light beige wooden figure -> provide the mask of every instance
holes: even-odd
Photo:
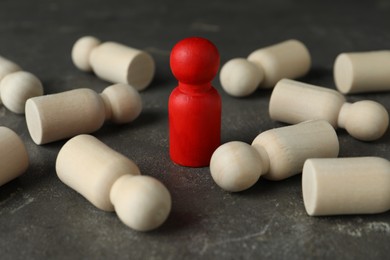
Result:
[[[92,71],[99,77],[104,80],[115,83],[125,83],[134,87],[139,91],[145,89],[152,81],[155,71],[155,62],[151,55],[146,52],[113,42],[109,42],[101,43],[99,39],[91,36],[85,36],[76,41],[72,50],[72,60],[76,67],[84,71]]]
[[[296,125],[272,129],[259,134],[254,140],[251,146],[243,142],[229,142],[222,145],[213,153],[210,163],[210,169],[211,175],[214,180],[222,189],[233,192],[241,191],[247,189],[256,183],[260,176],[270,180],[281,180],[301,172],[305,160],[309,158],[334,157],[338,157],[339,147],[339,142],[334,128],[325,120],[316,120],[301,123]]]
[[[4,105],[11,111],[18,114],[25,114],[25,104],[28,99],[33,97],[42,96],[44,91],[43,87],[39,79],[32,74],[28,72],[23,71],[19,71],[10,74],[6,76],[1,80],[0,85],[0,94]]]
[[[289,78],[294,79],[304,76],[310,69],[311,63],[311,59],[309,51],[303,43],[297,40],[289,40],[264,48],[259,49],[251,53],[247,59],[239,58],[233,59],[227,62],[222,68],[220,74],[220,81],[223,88],[228,94],[237,97],[247,96],[253,93],[258,87],[263,88],[273,88],[278,81],[283,78]]]
[[[354,53],[342,53],[336,57],[334,65],[334,77],[335,83],[339,91],[345,94],[356,93],[382,91],[390,91],[390,51],[386,50],[381,51],[360,52]]]
[[[0,81],[6,76],[14,72],[22,70],[18,65],[11,61],[1,56],[0,57]]]
[[[322,119],[326,120],[335,128],[340,127],[345,129],[349,134],[357,139],[365,141],[372,141],[380,138],[386,132],[389,122],[389,116],[387,110],[380,104],[376,102],[366,100],[353,103],[347,103],[345,97],[337,91],[300,82],[287,79],[283,79],[277,83],[273,91],[270,99],[269,108],[270,117],[274,120],[282,121],[283,122],[293,124],[312,119]]]
[[[137,118],[141,112],[142,108],[142,100],[137,90],[130,86],[125,84],[116,84],[108,87],[99,95],[94,91],[90,89],[77,89],[55,94],[32,98],[27,101],[26,106],[26,116],[27,126],[30,133],[31,137],[36,144],[43,144],[85,133],[91,133],[99,129],[107,119],[115,123],[122,124],[130,122]]]
[[[154,178],[146,176],[140,176],[140,170],[134,162],[121,154],[115,151],[91,135],[78,135],[67,142],[61,149],[57,157],[56,164],[56,168],[57,174],[61,181],[82,195],[95,206],[100,209],[106,211],[115,211],[120,219],[128,226],[136,230],[143,231],[154,229],[161,225],[167,218],[171,209],[171,197],[169,192],[163,184]]]
[[[304,203],[307,213],[312,216],[338,215],[345,214],[368,214],[379,213],[390,210],[390,162],[385,159],[377,157],[356,157],[352,158],[322,159],[308,159],[303,166],[302,185]]]
[[[0,105],[2,101],[2,103],[11,111],[15,113],[22,114],[24,113],[25,103],[29,98],[43,95],[43,88],[41,83],[39,79],[32,74],[28,72],[23,71],[18,65],[0,56]]]
[[[0,186],[10,181],[24,173],[27,169],[29,164],[29,160],[28,156],[27,151],[23,142],[20,138],[15,132],[8,128],[0,126]]]

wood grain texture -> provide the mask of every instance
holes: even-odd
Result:
[[[304,203],[307,213],[312,216],[319,216],[349,214],[368,214],[379,213],[390,210],[390,164],[388,160],[377,157],[353,157],[349,158],[325,159],[308,159],[303,167],[302,186]]]
[[[152,177],[140,176],[140,170],[134,162],[121,154],[113,150],[94,137],[89,135],[79,135],[68,141],[61,149],[57,157],[56,164],[57,175],[61,181],[79,193],[83,196],[99,209],[107,211],[116,211],[120,219],[127,225],[135,230],[146,231],[154,229],[161,225],[166,219],[169,214],[171,207],[171,198],[168,190],[158,181]]]
[[[18,71],[5,76],[0,82],[0,94],[3,104],[11,111],[18,114],[25,114],[25,104],[28,99],[34,97],[41,96],[45,93],[41,81],[37,77],[32,74],[28,72],[22,71]]]
[[[90,133],[99,129],[107,119],[119,124],[129,123],[138,117],[142,110],[142,101],[140,96],[136,90],[130,86],[125,84],[116,84],[105,88],[101,95],[90,89],[78,89],[50,95],[32,98],[27,101],[26,106],[26,120],[28,129],[33,140],[37,144],[44,144],[81,134]]]
[[[359,52],[347,53],[342,53],[337,56],[334,63],[333,72],[335,84],[339,91],[345,94],[360,93],[366,92],[389,91],[390,89],[390,51],[386,50],[380,51]]]
[[[0,186],[10,181],[24,173],[27,169],[29,165],[29,157],[25,146],[23,142],[19,136],[12,130],[6,127],[0,126]]]
[[[20,66],[13,62],[1,56],[0,57],[0,106],[2,103],[6,107],[11,111],[18,114],[24,114],[25,110],[25,104],[27,100],[32,97],[39,96],[43,95],[43,87],[41,82],[36,76],[31,73],[22,70]]]
[[[153,79],[155,71],[155,63],[152,56],[146,52],[114,42],[106,42],[102,43],[97,38],[90,36],[86,36],[81,38],[74,44],[71,55],[74,63],[79,69],[86,71],[92,71],[101,79],[114,83],[121,83],[128,84],[140,91],[146,88]]]
[[[386,108],[378,102],[370,101],[361,101],[351,104],[347,102],[344,96],[335,90],[286,79],[279,81],[272,93],[269,105],[269,114],[272,119],[292,124],[313,119],[323,119],[328,121],[334,128],[340,127],[345,128],[350,135],[360,140],[367,141],[371,141],[376,140],[383,136],[387,130],[389,122],[389,116]]]
[[[210,166],[210,172],[215,182],[222,188],[228,191],[236,192],[245,190],[254,185],[261,175],[266,179],[275,180],[282,180],[292,176],[301,172],[305,160],[309,158],[320,158],[337,157],[339,152],[339,144],[337,136],[334,129],[327,121],[321,120],[310,121],[291,126],[284,127],[268,130],[258,135],[253,141],[251,146],[242,142],[229,142],[220,146],[214,153],[211,159]]]
[[[233,59],[224,64],[220,73],[220,81],[223,88],[228,94],[237,97],[243,97],[252,94],[258,87],[263,88],[273,88],[278,81],[284,78],[296,79],[307,74],[311,66],[311,58],[308,48],[300,41],[292,39],[253,51],[246,59],[239,58]]]

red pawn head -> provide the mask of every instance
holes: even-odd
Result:
[[[212,80],[216,75],[218,71],[220,60],[218,50],[213,43],[206,39],[198,37],[189,37],[191,38],[186,38],[178,42],[172,49],[170,57],[170,66],[173,73],[177,80],[182,83],[192,85],[197,85],[206,84],[212,81]]]

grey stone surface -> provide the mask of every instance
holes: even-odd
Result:
[[[259,259],[263,258],[288,259],[388,259],[390,251],[390,214],[326,217],[308,217],[304,209],[299,175],[280,182],[273,182],[262,179],[247,191],[233,194],[225,192],[215,185],[207,168],[186,168],[175,165],[169,160],[167,106],[169,94],[176,84],[169,67],[169,53],[173,45],[182,38],[194,35],[207,37],[218,46],[221,56],[221,64],[234,57],[244,57],[257,48],[295,37],[308,45],[313,59],[313,70],[301,81],[334,88],[332,73],[333,62],[337,54],[344,51],[364,51],[390,48],[390,5],[388,1],[318,1],[279,0],[275,1],[148,1],[43,0],[39,1],[3,0],[0,4],[0,55],[9,58],[42,79],[47,94],[85,87],[100,91],[110,84],[88,73],[79,72],[71,63],[70,54],[73,43],[81,36],[92,35],[149,51],[156,60],[157,70],[155,79],[149,88],[141,93],[144,103],[144,111],[134,123],[118,126],[108,123],[94,135],[108,145],[132,159],[138,164],[143,174],[152,176],[163,182],[172,193],[173,207],[168,220],[160,229],[147,233],[135,232],[121,223],[114,213],[101,212],[78,194],[60,182],[55,173],[55,158],[64,141],[38,146],[33,143],[27,130],[24,116],[14,114],[3,107],[0,108],[0,124],[12,128],[23,138],[30,156],[31,164],[26,174],[0,188],[0,259]],[[236,99],[224,94],[217,77],[213,82],[223,99],[222,142],[236,140],[251,142],[260,131],[284,125],[273,121],[268,117],[269,90],[259,90],[251,97]],[[341,148],[340,156],[375,156],[390,158],[390,133],[377,141],[369,143],[355,140],[343,130],[338,130]],[[346,98],[351,101],[366,99],[376,100],[390,110],[390,93],[372,93],[361,95],[351,95]]]

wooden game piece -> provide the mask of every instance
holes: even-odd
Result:
[[[134,162],[121,154],[115,151],[94,137],[89,135],[79,135],[67,141],[61,149],[57,157],[56,164],[56,172],[61,181],[82,195],[95,206],[100,209],[106,211],[115,211],[120,219],[128,226],[139,231],[146,231],[157,228],[167,219],[171,208],[171,197],[169,192],[164,185],[152,177],[144,176],[140,176],[140,170]]]
[[[15,132],[8,128],[0,126],[0,186],[10,181],[24,173],[27,169],[29,164],[29,160],[28,156],[27,151],[23,142],[20,138]]]
[[[26,106],[26,116],[27,126],[30,133],[31,137],[36,144],[43,144],[85,133],[91,133],[99,129],[107,119],[120,124],[131,122],[141,114],[142,107],[142,101],[138,92],[131,86],[124,84],[116,84],[108,87],[99,95],[94,91],[86,88],[67,91],[62,93],[55,94],[32,98],[27,101]]]
[[[335,83],[339,91],[345,94],[380,91],[390,91],[390,51],[385,50],[383,51],[376,51],[352,53],[342,53],[336,57],[334,65],[334,77]]]
[[[337,91],[287,79],[283,79],[277,83],[272,93],[269,105],[269,111],[271,119],[293,124],[312,119],[322,119],[326,120],[335,128],[339,127],[344,128],[349,134],[357,139],[365,141],[372,141],[378,139],[386,132],[389,122],[389,118],[388,113],[382,105],[373,101],[361,101],[353,103],[347,103],[345,97]]]
[[[178,82],[178,86],[172,92],[169,99],[169,124],[170,156],[172,161],[180,165],[192,167],[197,167],[208,166],[213,152],[220,144],[221,116],[221,100],[219,95],[215,88],[211,86],[211,81],[217,73],[219,65],[219,54],[215,45],[206,39],[197,37],[191,37],[180,41],[173,47],[170,57],[170,63],[171,69]]]
[[[95,37],[91,36],[85,36],[77,40],[72,49],[71,56],[73,62],[75,66],[79,69],[83,71],[89,72],[93,71],[93,69],[90,63],[90,57],[91,51],[97,47],[101,44],[101,41]]]
[[[39,79],[32,74],[24,71],[15,63],[4,58],[0,56],[0,104],[2,103],[10,110],[15,113],[22,114],[24,113],[25,103],[27,99],[33,97],[43,95],[43,88],[41,83]]]
[[[278,81],[283,78],[289,78],[294,79],[304,76],[310,69],[311,63],[311,59],[309,51],[303,43],[297,40],[289,40],[264,48],[259,49],[251,53],[247,59],[238,58],[228,61],[222,68],[220,74],[221,85],[226,92],[232,96],[241,97],[249,95],[255,91],[258,87],[263,88],[273,88]]]
[[[385,159],[377,157],[356,157],[352,158],[322,159],[309,159],[304,163],[302,178],[302,186],[305,209],[310,216],[319,216],[349,214],[367,214],[380,213],[390,209],[390,162]]]
[[[221,69],[220,74],[220,81],[221,85],[226,92],[230,95],[236,97],[242,97],[247,96],[251,94],[257,89],[264,78],[264,71],[254,64],[243,58],[235,58],[225,63]]]
[[[39,79],[32,74],[28,72],[22,71],[19,71],[6,75],[0,82],[0,92],[1,98],[5,107],[6,107],[11,111],[18,114],[25,114],[25,104],[28,99],[33,97],[42,96],[43,94],[43,87]]]
[[[325,120],[314,120],[305,122],[295,125],[268,130],[258,135],[252,143],[252,146],[242,142],[229,142],[222,145],[216,150],[212,156],[210,163],[210,169],[211,175],[214,180],[222,189],[233,192],[241,191],[247,189],[256,183],[260,176],[270,180],[281,180],[301,172],[305,160],[309,158],[334,157],[338,157],[339,147],[339,142],[334,128]]]
[[[155,64],[151,55],[146,52],[113,42],[108,42],[102,43],[97,38],[90,36],[86,36],[79,39],[74,45],[72,51],[72,60],[76,67],[85,71],[93,71],[97,76],[104,80],[115,83],[123,83],[131,85],[139,91],[145,89],[152,81],[155,71]]]
[[[18,65],[11,61],[1,56],[0,57],[0,81],[6,76],[9,74],[22,70]]]

